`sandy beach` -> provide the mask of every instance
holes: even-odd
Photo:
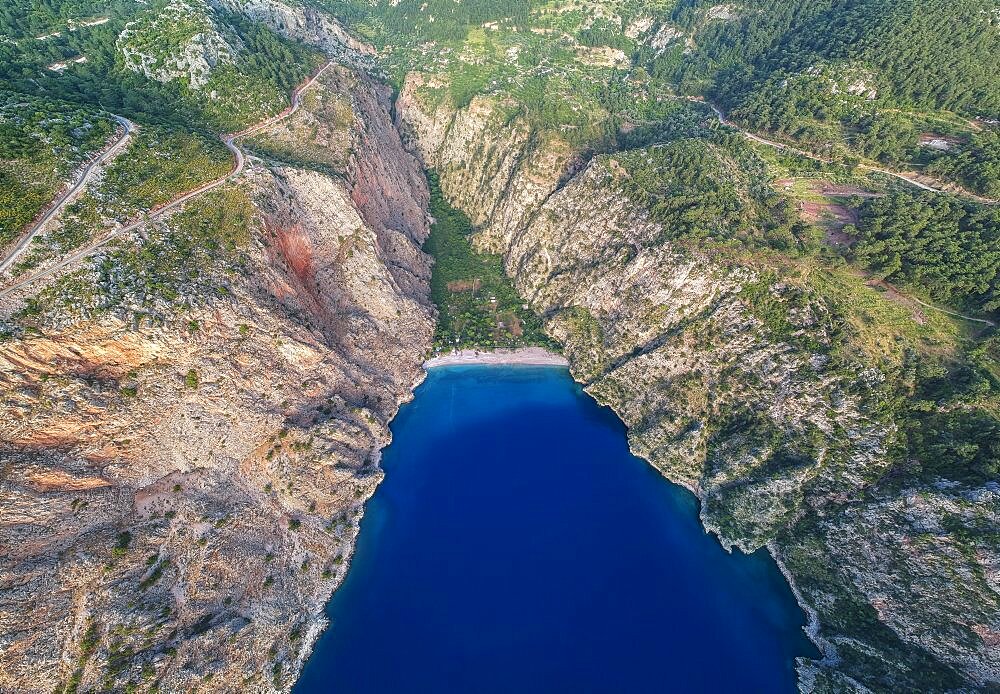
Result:
[[[513,350],[504,349],[492,351],[468,350],[456,350],[449,353],[433,357],[424,363],[424,367],[428,369],[442,366],[457,365],[487,364],[492,365],[549,365],[568,366],[568,362],[563,356],[538,347],[526,347]]]

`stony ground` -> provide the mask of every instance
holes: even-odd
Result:
[[[436,75],[414,73],[408,77],[397,106],[400,125],[427,163],[440,172],[443,193],[480,225],[477,244],[502,255],[518,289],[545,318],[548,332],[563,342],[575,376],[600,400],[613,406],[628,426],[631,447],[669,477],[700,496],[702,521],[726,545],[751,550],[767,545],[795,584],[825,658],[799,662],[800,685],[806,691],[945,691],[960,687],[979,688],[1000,680],[1000,596],[998,589],[1000,488],[994,483],[981,488],[944,480],[932,486],[884,481],[895,426],[878,405],[883,374],[863,360],[844,357],[829,301],[781,267],[742,253],[678,242],[623,190],[636,157],[596,156],[584,164],[557,135],[534,133],[497,98],[477,97],[461,110],[422,97],[440,81]],[[724,167],[737,172],[740,162],[724,159]]]
[[[326,131],[302,143],[302,150],[327,154],[323,172],[302,163],[256,160],[238,190],[253,202],[238,272],[201,278],[226,291],[173,299],[160,321],[136,320],[127,308],[148,302],[113,291],[119,307],[83,318],[47,313],[0,346],[0,398],[8,415],[1,424],[0,533],[0,690],[25,692],[158,685],[161,691],[264,691],[289,688],[307,650],[324,626],[323,605],[346,571],[362,507],[380,479],[379,452],[389,441],[388,423],[418,377],[433,329],[433,310],[428,301],[429,260],[419,249],[427,231],[427,187],[417,161],[404,151],[390,118],[388,91],[344,68],[327,75],[312,104],[338,103],[337,133]],[[310,136],[293,124],[261,137],[277,143]],[[16,302],[4,308],[11,325],[25,325]]]

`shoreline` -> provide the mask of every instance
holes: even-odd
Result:
[[[417,388],[424,382],[430,369],[450,366],[473,365],[569,366],[569,361],[561,355],[539,347],[525,347],[490,351],[470,349],[455,350],[425,360],[407,392],[400,399],[394,414],[385,424],[389,434],[388,441],[377,448],[377,468],[380,478],[362,504],[362,512],[353,520],[343,562],[335,576],[329,593],[323,601],[318,614],[319,618],[307,631],[304,645],[294,663],[293,684],[298,682],[307,663],[315,654],[315,649],[324,633],[333,626],[326,612],[327,608],[347,579],[359,539],[362,523],[367,516],[367,506],[383,482],[385,473],[380,462],[383,451],[394,442],[389,424],[399,415],[401,408],[415,399]],[[835,646],[823,635],[816,610],[806,602],[773,541],[769,541],[763,546],[791,589],[795,602],[805,615],[805,623],[801,628],[807,639],[818,648],[821,657],[796,656],[793,661],[797,682],[803,682],[802,666],[811,664],[818,667],[838,662],[839,658]],[[701,508],[705,502],[702,491],[684,481],[673,479],[652,463],[648,457],[634,450],[629,435],[630,429],[614,405],[604,401],[586,390],[586,385],[571,373],[571,377],[599,406],[609,408],[625,427],[626,442],[630,453],[642,461],[669,483],[677,486],[693,495],[698,505],[698,523],[708,534],[713,534],[727,552],[731,553],[734,546],[746,555],[751,553],[737,544],[727,546],[723,544],[717,530],[706,525],[701,516]]]
[[[811,663],[818,667],[839,663],[839,657],[835,645],[823,635],[817,610],[805,600],[791,572],[785,564],[777,545],[772,538],[763,545],[790,588],[796,603],[806,617],[806,623],[801,627],[808,640],[814,644],[820,652],[821,658],[813,658],[806,656],[795,656],[797,682],[803,681],[798,669],[802,662]],[[703,490],[687,481],[675,479],[654,464],[648,456],[635,450],[630,436],[631,428],[613,403],[605,401],[589,391],[587,385],[571,374],[573,378],[595,402],[604,407],[608,407],[625,427],[626,443],[631,454],[643,461],[666,481],[688,491],[696,500],[698,507],[698,524],[708,533],[714,536],[726,552],[731,554],[734,547],[744,554],[749,555],[754,552],[737,541],[727,545],[723,540],[718,527],[708,524],[702,516],[702,511],[707,500]]]
[[[513,365],[536,366],[555,366],[568,367],[570,362],[563,356],[539,347],[523,347],[511,350],[503,349],[488,351],[469,349],[456,350],[430,358],[423,363],[423,367],[427,370],[440,367],[462,365]]]

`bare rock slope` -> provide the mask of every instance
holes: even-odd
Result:
[[[1000,681],[998,548],[989,541],[1000,529],[1000,487],[973,488],[951,481],[905,488],[884,481],[896,430],[880,403],[882,372],[838,347],[846,340],[836,307],[788,269],[725,247],[682,242],[628,192],[633,173],[654,159],[650,150],[593,157],[588,163],[574,156],[557,134],[535,132],[498,97],[476,97],[462,110],[426,95],[441,87],[435,75],[410,74],[396,106],[400,125],[424,160],[439,171],[443,193],[479,226],[478,245],[501,254],[519,291],[546,320],[547,331],[564,343],[574,374],[597,398],[613,407],[628,426],[631,447],[667,476],[699,495],[703,522],[725,545],[751,551],[767,545],[793,582],[825,657],[799,662],[803,690],[946,690]],[[705,147],[726,180],[740,180],[742,163],[715,144]]]
[[[346,571],[363,504],[380,479],[379,452],[389,441],[388,423],[418,378],[433,329],[433,310],[428,300],[429,260],[419,249],[427,233],[427,188],[418,162],[404,150],[391,121],[388,90],[346,69],[335,69],[316,87],[345,108],[336,137],[304,145],[345,147],[339,171],[258,159],[231,194],[245,201],[248,222],[230,265],[213,245],[197,292],[166,293],[164,282],[133,290],[125,278],[103,274],[101,257],[36,295],[82,295],[42,310],[31,298],[4,309],[15,336],[0,345],[0,393],[7,415],[0,424],[0,663],[0,691],[45,691],[158,686],[161,691],[286,691],[324,623],[323,605]],[[160,231],[121,243],[148,246]],[[291,125],[263,137],[288,138]]]

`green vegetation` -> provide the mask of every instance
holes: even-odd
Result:
[[[117,45],[125,58],[125,69],[139,72],[139,65],[158,82],[164,82],[183,106],[212,128],[233,131],[237,130],[283,108],[287,101],[287,93],[320,61],[317,55],[301,45],[286,41],[262,25],[248,20],[239,15],[211,8],[201,0],[189,0],[185,4],[160,0],[137,15],[126,27]],[[206,76],[185,74],[172,67],[170,62],[196,40],[207,42],[218,55],[218,61]]]
[[[430,104],[449,102],[461,108],[479,94],[502,99],[510,107],[509,122],[519,119],[576,149],[611,150],[623,127],[629,132],[647,133],[676,110],[677,103],[663,98],[665,84],[652,80],[646,70],[629,59],[636,42],[608,23],[591,23],[596,9],[532,1],[454,3],[449,0],[435,0],[429,3],[406,0],[386,6],[354,0],[347,3],[324,2],[325,6],[381,49],[387,72],[398,88],[407,73],[416,70],[442,78],[439,85],[425,85],[418,90],[420,97]],[[629,13],[640,14],[643,3],[630,3]]]
[[[873,269],[880,276],[927,292],[935,299],[977,310],[996,311],[1000,305],[1000,211],[957,201],[941,195],[927,194],[901,194],[867,200],[861,208],[861,219],[856,229],[847,228],[859,238],[852,253],[859,262]]]
[[[288,92],[322,60],[316,51],[284,39],[261,25],[195,0],[172,5],[160,0],[147,6],[123,0],[97,3],[86,0],[9,0],[0,13],[0,33],[10,40],[0,42],[0,81],[14,91],[97,105],[141,123],[167,123],[223,130],[237,130],[285,106]],[[169,57],[180,53],[192,38],[199,35],[219,49],[222,58],[201,87],[180,76],[158,81],[130,67],[126,54],[135,56],[134,67],[144,55],[152,69],[168,71]],[[86,63],[75,64],[59,72],[47,66],[78,56],[86,57]],[[86,27],[81,22],[93,18],[109,21]],[[246,47],[246,51],[235,51],[232,46]],[[129,26],[121,43],[118,37]]]
[[[348,162],[353,150],[351,131],[356,117],[348,94],[340,92],[336,80],[340,76],[328,71],[321,80],[334,86],[329,89],[310,89],[302,95],[303,111],[284,121],[276,128],[262,132],[245,140],[244,145],[260,157],[272,159],[297,167],[317,170],[330,175],[343,176],[348,169]]]
[[[974,485],[995,481],[1000,475],[1000,338],[995,333],[962,352],[944,354],[905,348],[903,361],[898,368],[889,370],[890,377],[885,384],[885,406],[901,426],[892,455],[893,469],[884,482],[890,485],[900,485],[915,478],[929,483],[942,478]]]
[[[814,270],[809,282],[827,301],[836,340],[832,358],[849,374],[857,363],[875,365],[884,376],[869,403],[872,412],[899,427],[888,457],[891,466],[872,485],[883,492],[944,479],[975,485],[998,479],[1000,466],[1000,342],[992,329],[977,340],[977,331],[966,321],[928,310],[925,316],[914,314],[918,307],[904,297],[888,298],[864,284],[856,271],[843,268]],[[890,197],[879,200],[889,206],[899,203]],[[923,284],[933,281],[929,273]],[[939,196],[931,199],[947,202]]]
[[[119,558],[126,555],[132,539],[131,533],[124,531],[118,534],[116,543],[112,551],[112,557]]]
[[[492,126],[526,142],[519,165],[575,170],[588,164],[662,230],[643,242],[683,254],[693,249],[755,274],[736,297],[759,337],[805,358],[801,373],[822,369],[838,387],[830,399],[861,399],[866,417],[887,428],[890,448],[849,497],[829,476],[806,469],[818,459],[835,459],[852,423],[835,422],[833,432],[780,430],[770,417],[725,399],[745,389],[773,387],[737,364],[710,383],[699,371],[670,385],[675,400],[715,398],[707,452],[740,437],[770,450],[745,476],[754,483],[803,471],[803,491],[822,511],[793,496],[777,504],[772,528],[793,527],[779,542],[803,592],[820,608],[824,631],[841,639],[842,669],[876,689],[901,689],[900,681],[941,689],[962,687],[962,677],[888,628],[829,541],[830,524],[854,522],[902,489],[929,488],[941,478],[968,487],[996,481],[1000,473],[1000,346],[994,330],[919,305],[910,294],[968,311],[994,315],[1000,307],[1000,212],[944,195],[914,194],[901,183],[857,173],[859,161],[922,171],[991,198],[1000,195],[1000,93],[996,5],[986,0],[753,0],[727,5],[714,0],[537,1],[493,0],[316,0],[377,46],[384,71],[398,88],[412,70],[422,74],[414,96],[429,110],[489,100]],[[0,235],[16,233],[52,196],[69,171],[105,142],[114,130],[106,111],[128,115],[143,126],[129,154],[111,167],[102,183],[68,210],[65,225],[38,244],[21,267],[85,243],[110,219],[129,219],[227,170],[231,159],[214,134],[240,127],[284,106],[287,91],[318,63],[316,53],[198,0],[166,13],[164,0],[143,6],[122,0],[12,0],[0,9],[0,104]],[[109,246],[105,254],[40,291],[17,319],[21,330],[38,328],[55,313],[86,317],[108,314],[161,323],[198,300],[227,293],[227,275],[240,272],[252,207],[243,193],[226,186],[195,201],[143,238]],[[553,346],[506,277],[501,258],[474,251],[470,219],[448,204],[433,173],[430,178],[433,227],[424,249],[435,258],[430,294],[439,312],[434,348]],[[288,141],[271,132],[250,142],[262,155],[327,171],[342,171],[355,143],[342,135],[351,113],[348,103],[312,93],[310,107],[334,133],[329,139],[308,123]],[[574,305],[550,317],[575,335],[575,368],[596,376],[613,364],[601,316]],[[748,142],[684,95],[707,95],[743,126],[821,155],[825,164]],[[171,57],[199,34],[219,49],[219,63],[205,75],[165,75]],[[734,507],[748,502],[735,478],[721,510],[705,505],[728,533],[754,533]],[[945,515],[941,537],[957,552],[970,552],[968,527]],[[283,429],[266,458],[309,451],[309,441],[287,440]],[[638,249],[625,238],[603,262],[629,263]],[[153,556],[141,589],[157,581],[169,563]],[[69,19],[108,16],[107,24],[69,31]],[[290,140],[320,134],[332,147],[300,148]],[[724,337],[707,331],[694,337],[705,350]],[[58,72],[47,67],[79,55],[88,59]],[[198,372],[178,373],[188,388],[199,388]],[[321,574],[329,580],[344,560],[338,556]],[[690,475],[701,474],[698,461],[685,460]],[[120,539],[111,554],[126,553],[129,543]],[[820,220],[815,207],[842,214]],[[486,159],[499,153],[477,150],[469,155]],[[183,318],[174,326],[201,327]]]
[[[74,169],[107,142],[116,126],[107,113],[124,115],[142,126],[141,134],[125,159],[136,166],[117,165],[122,178],[110,175],[105,187],[135,191],[134,200],[122,201],[128,213],[130,201],[141,209],[163,201],[161,192],[178,188],[170,184],[201,179],[206,166],[180,139],[188,136],[212,141],[219,131],[236,131],[286,107],[288,93],[322,62],[322,56],[311,48],[284,39],[262,25],[198,0],[172,3],[162,0],[146,5],[124,0],[9,0],[0,9],[0,246],[10,241],[52,199]],[[176,68],[176,59],[190,47],[210,53],[207,74]],[[56,242],[56,253],[71,247],[89,233],[77,227]],[[75,226],[93,226],[105,210],[81,209]],[[172,172],[154,170],[171,164],[164,155],[175,157],[178,167]],[[145,158],[144,145],[157,150],[155,158]],[[202,146],[206,152],[221,148],[220,142]],[[21,270],[40,262],[38,256]]]
[[[104,145],[114,133],[115,125],[111,119],[93,110],[74,106],[65,102],[21,95],[0,91],[0,247],[10,242],[55,195],[73,170]]]
[[[166,202],[183,192],[225,175],[231,167],[232,157],[223,144],[216,139],[201,133],[154,127],[143,129],[129,149],[128,155],[116,159],[108,169],[97,193],[102,196],[113,196],[122,203],[139,210],[148,210]]]
[[[387,3],[371,3],[364,0],[317,0],[315,4],[319,5],[345,22],[362,37],[382,48],[397,42],[413,47],[430,42],[454,44],[463,42],[471,31],[475,42],[480,42],[485,38],[480,26],[486,23],[502,24],[506,27],[528,28],[531,6],[542,4],[533,0],[464,0],[460,4],[449,0],[400,0]]]
[[[680,39],[659,55],[646,47],[642,52],[653,74],[677,84],[684,93],[708,93],[729,107],[735,116],[752,128],[777,133],[823,153],[858,154],[897,166],[916,167],[933,164],[927,171],[955,179],[986,195],[1000,183],[995,154],[980,138],[971,136],[970,117],[995,118],[1000,111],[1000,74],[994,69],[1000,38],[995,29],[994,5],[986,0],[930,0],[859,0],[847,3],[807,0],[752,1],[738,5],[727,19],[713,19],[707,10],[716,3],[705,0],[680,0],[670,20],[698,46],[694,52],[686,52]],[[958,149],[942,154],[919,146],[920,133],[952,137]]]
[[[436,175],[431,173],[429,177],[431,192],[430,211],[435,220],[424,248],[435,260],[431,282],[431,297],[438,309],[439,315],[434,341],[436,348],[489,348],[537,345],[553,348],[554,344],[543,332],[540,319],[525,306],[503,271],[501,258],[474,252],[469,237],[473,230],[467,217],[449,205],[442,195]]]
[[[662,223],[672,238],[723,238],[747,234],[754,225],[756,215],[746,207],[738,189],[748,182],[728,175],[726,160],[704,139],[687,139],[670,142],[660,146],[624,153],[615,159],[628,173],[622,187],[631,198],[650,211],[653,219]]]
[[[223,177],[231,167],[231,155],[221,142],[207,135],[151,126],[138,133],[126,152],[119,155],[107,167],[102,179],[65,208],[60,217],[62,223],[44,235],[36,237],[30,252],[19,263],[16,269],[20,273],[35,267],[47,258],[68,252],[106,232],[109,218],[119,220],[123,223],[138,219],[140,215],[202,184]]]
[[[709,21],[706,10],[714,4],[706,0],[680,0],[671,18],[683,29],[697,32],[698,51],[678,72],[686,82],[715,78],[720,94],[747,94],[753,84],[782,72],[789,76],[819,64],[854,63],[874,72],[878,87],[889,92],[884,98],[897,105],[922,110],[947,110],[975,115],[1000,112],[1000,77],[992,68],[1000,38],[987,28],[993,20],[989,14],[995,7],[985,0],[858,0],[848,3],[807,0],[753,1],[740,5],[731,21]]]
[[[85,667],[99,645],[101,637],[101,625],[97,620],[91,619],[81,639],[80,646],[80,652],[74,670],[65,686],[58,690],[62,694],[76,694],[79,689]]]
[[[139,581],[139,589],[144,591],[157,582],[162,576],[165,570],[170,567],[171,563],[169,559],[163,559],[154,565],[154,566],[147,576]]]
[[[517,0],[496,3],[407,0],[386,4],[324,0],[320,3],[381,49],[389,74],[398,87],[407,71],[418,70],[443,79],[419,91],[430,102],[447,99],[460,108],[479,94],[509,98],[514,112],[539,129],[558,134],[576,148],[608,149],[633,127],[646,128],[668,116],[671,92],[710,95],[753,129],[769,131],[839,159],[861,156],[900,168],[927,167],[927,172],[954,180],[986,196],[994,196],[1000,181],[992,132],[977,133],[969,118],[996,118],[1000,111],[1000,74],[993,68],[1000,43],[990,0],[932,0],[858,0],[846,3],[829,0],[753,0],[733,6],[712,0],[630,0],[618,3]],[[923,145],[920,136],[948,139],[951,148],[944,152]]]
[[[245,261],[240,251],[248,244],[252,207],[244,192],[235,187],[222,187],[193,200],[163,223],[149,226],[145,241],[124,240],[110,246],[107,252],[88,261],[90,265],[63,276],[29,299],[15,319],[23,328],[41,325],[54,316],[96,316],[115,313],[162,321],[187,308],[184,297],[201,302],[226,293],[226,275],[242,271]]]
[[[812,231],[799,221],[794,211],[769,185],[770,175],[760,158],[746,145],[746,141],[726,128],[714,127],[693,138],[679,138],[650,147],[620,153],[609,158],[609,176],[623,177],[622,189],[634,201],[650,212],[651,218],[664,226],[665,238],[689,241],[701,240],[720,243],[737,242],[750,249],[764,247],[797,252],[810,246],[814,241]]]
[[[967,188],[987,198],[1000,199],[1000,132],[994,131],[972,134],[968,144],[962,147],[956,152],[941,156],[931,161],[927,168],[928,173],[959,182]]]
[[[919,306],[893,296],[878,288],[866,284],[864,274],[847,265],[820,265],[808,267],[806,286],[825,298],[832,306],[839,325],[839,334],[835,346],[840,359],[843,363],[873,363],[884,369],[895,370],[901,367],[906,347],[922,353],[937,354],[951,354],[973,333],[969,323],[955,319],[941,312],[929,310],[918,313]]]

